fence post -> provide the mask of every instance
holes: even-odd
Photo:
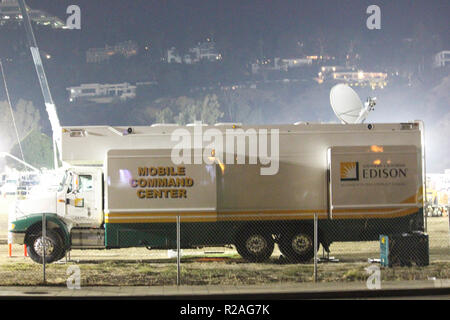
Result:
[[[43,282],[45,285],[46,281],[46,217],[45,213],[43,213],[42,220],[42,250],[43,268]]]
[[[317,282],[317,277],[318,279],[317,272],[317,261],[318,259],[317,254],[318,236],[318,216],[316,212],[314,215],[314,282]]]
[[[180,241],[180,217],[178,214],[176,221],[176,228],[177,254],[177,286],[179,286],[181,282],[180,265],[181,250]]]

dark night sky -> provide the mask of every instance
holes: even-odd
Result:
[[[439,50],[450,50],[450,0],[307,0],[287,1],[251,0],[49,0],[25,0],[32,9],[41,9],[66,21],[66,7],[76,3],[81,9],[81,30],[59,30],[47,33],[45,28],[36,28],[36,37],[41,50],[51,53],[54,57],[49,61],[47,70],[53,96],[64,104],[67,86],[89,81],[101,82],[85,75],[95,75],[96,69],[78,68],[78,63],[83,67],[86,49],[127,40],[135,40],[141,45],[150,43],[160,50],[159,57],[170,46],[186,49],[209,36],[216,40],[219,52],[224,53],[224,62],[233,67],[229,73],[242,72],[242,66],[260,56],[271,57],[299,54],[297,49],[287,48],[294,43],[305,40],[307,49],[303,54],[318,54],[318,42],[322,37],[326,42],[324,53],[334,55],[339,59],[339,53],[348,52],[350,41],[355,41],[355,51],[367,60],[365,65],[357,67],[372,70],[404,68],[417,74],[419,62],[430,66],[433,55]],[[450,134],[450,114],[447,102],[450,79],[447,74],[434,78],[411,77],[415,81],[412,87],[396,89],[393,85],[376,94],[380,104],[370,119],[380,122],[404,121],[414,119],[424,119],[428,126],[427,136],[429,141],[426,153],[432,156],[427,166],[433,166],[437,172],[449,167],[448,152],[450,145],[447,139],[442,139]],[[35,105],[43,107],[42,99],[31,61],[8,69],[12,95],[35,101]],[[295,93],[290,96],[292,108],[281,121],[285,123],[301,120],[310,106],[302,105],[303,95]],[[370,30],[366,29],[367,7],[374,4],[381,8],[381,30]],[[305,90],[307,100],[323,106],[331,116],[327,90],[315,91]],[[144,62],[142,71],[165,79],[164,66],[159,69]],[[95,109],[92,118],[98,123],[106,123],[103,111]],[[122,123],[123,114],[112,113],[110,119]],[[22,73],[13,70],[26,70],[31,76],[24,81]],[[267,47],[262,55],[258,52],[260,44]],[[133,82],[138,81],[131,77],[125,81]],[[276,101],[273,108],[282,107]],[[415,41],[401,41],[412,37]],[[326,119],[310,119],[318,122]],[[73,59],[72,64],[66,63],[69,59]],[[43,108],[41,114],[46,119]],[[273,122],[268,117],[265,122]],[[48,123],[43,125],[49,130]]]
[[[380,5],[382,17],[382,29],[378,32],[384,36],[396,39],[409,36],[419,23],[423,23],[432,31],[449,40],[449,30],[450,0],[398,0],[394,1],[364,0],[318,0],[314,1],[222,0],[144,0],[27,0],[30,6],[37,9],[43,9],[65,20],[65,10],[70,3],[79,5],[82,12],[82,33],[87,42],[98,43],[98,41],[110,42],[127,39],[143,40],[155,33],[164,33],[168,42],[177,43],[188,35],[192,37],[199,37],[211,34],[219,36],[223,32],[236,34],[247,31],[252,35],[260,34],[265,35],[292,30],[298,32],[301,37],[319,29],[323,32],[345,35],[358,30],[365,32],[365,22],[368,16],[365,11],[370,4]]]

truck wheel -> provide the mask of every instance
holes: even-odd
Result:
[[[64,256],[63,242],[61,238],[58,233],[52,230],[46,230],[45,244],[46,248],[45,255],[45,259],[46,263],[51,263],[60,259]],[[40,231],[35,235],[30,236],[27,242],[27,250],[28,254],[32,260],[38,263],[43,263],[43,255],[44,239],[42,236],[42,231]]]
[[[294,262],[304,262],[308,261],[314,257],[314,238],[312,232],[311,232],[301,230],[299,231],[290,232],[286,234],[281,236],[279,243],[280,252],[290,260]]]
[[[237,250],[240,255],[245,259],[252,262],[262,262],[268,260],[272,254],[274,249],[274,242],[271,236],[267,234],[258,232],[245,232],[238,237],[235,244]]]

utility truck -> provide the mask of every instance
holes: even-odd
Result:
[[[59,189],[17,202],[15,211],[10,213],[10,230],[13,243],[27,244],[30,258],[42,263],[44,240],[46,263],[61,259],[70,249],[108,249],[132,247],[163,248],[176,248],[176,217],[181,217],[181,247],[234,245],[241,256],[250,261],[264,261],[270,257],[277,243],[282,254],[294,261],[306,261],[314,256],[313,217],[318,216],[319,242],[327,249],[332,242],[378,240],[379,235],[424,230],[423,199],[422,126],[420,122],[385,124],[315,124],[305,123],[271,126],[242,126],[238,124],[198,125],[189,126],[161,125],[128,128],[103,126],[62,128],[62,160],[64,165]],[[219,154],[210,144],[198,150],[193,147],[213,129],[217,137],[232,135],[235,142],[232,149]],[[276,156],[277,164],[251,160],[252,142],[260,150],[265,148]],[[183,140],[192,161],[174,164],[174,150]],[[251,133],[269,133],[266,138],[251,139]],[[46,221],[46,238],[42,237],[43,213]],[[211,161],[194,161],[196,153]],[[272,165],[272,173],[260,174]]]
[[[18,202],[9,219],[9,232],[13,243],[27,244],[29,256],[36,262],[51,262],[60,259],[71,249],[106,249],[143,246],[149,248],[174,248],[176,241],[176,220],[181,222],[181,247],[233,244],[243,257],[252,261],[264,261],[270,257],[276,242],[283,255],[295,261],[306,261],[314,255],[312,217],[319,217],[318,238],[326,250],[333,241],[355,241],[378,240],[378,235],[423,230],[423,183],[424,179],[422,126],[420,122],[385,124],[362,124],[375,103],[370,98],[364,106],[351,88],[341,83],[332,88],[330,100],[334,111],[343,124],[319,124],[299,123],[292,125],[247,127],[237,124],[197,125],[180,128],[175,125],[159,125],[147,127],[61,127],[57,111],[52,98],[24,0],[18,0],[27,36],[53,134],[53,142],[56,168],[58,153],[63,163],[60,188],[42,188],[42,192]]]

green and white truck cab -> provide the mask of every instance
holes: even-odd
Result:
[[[27,199],[17,200],[14,209],[9,214],[9,230],[13,244],[27,244],[29,256],[36,261],[41,261],[42,247],[42,222],[45,217],[46,229],[48,239],[47,243],[49,247],[46,261],[51,262],[63,257],[66,251],[72,248],[104,248],[103,209],[102,191],[103,175],[102,169],[97,167],[72,167],[65,170],[60,170],[61,181],[58,187],[47,187],[36,186]]]

